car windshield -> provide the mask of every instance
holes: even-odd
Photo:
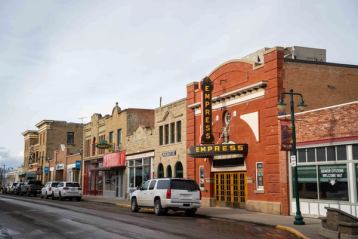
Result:
[[[79,183],[66,183],[66,186],[69,187],[80,187]]]
[[[56,182],[54,183],[52,183],[51,186],[54,187],[58,187],[56,186],[60,183]]]
[[[174,179],[172,180],[171,181],[171,189],[177,189],[182,190],[195,191],[200,190],[199,187],[195,181],[191,180],[178,180]]]

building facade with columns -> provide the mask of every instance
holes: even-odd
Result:
[[[326,62],[326,50],[318,49],[299,47],[273,47],[260,50],[240,59],[225,62],[212,71],[208,76],[211,81],[212,87],[209,103],[205,100],[205,84],[196,82],[187,85],[187,149],[198,150],[187,157],[187,176],[196,180],[202,188],[203,204],[237,207],[241,207],[251,210],[277,214],[288,214],[292,213],[290,180],[289,153],[281,150],[281,141],[280,120],[278,116],[277,103],[282,93],[291,89],[302,94],[308,106],[305,110],[310,110],[350,102],[358,99],[358,70],[357,66]],[[208,144],[202,141],[202,136],[208,132],[212,133],[212,142]],[[205,116],[207,112],[203,105],[210,104],[212,109],[209,117]]]

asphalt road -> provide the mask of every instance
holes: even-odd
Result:
[[[7,238],[48,238],[52,239],[61,238],[74,238],[78,239],[85,238],[114,238],[118,239],[125,238],[153,238],[157,239],[194,238],[223,238],[227,239],[232,238],[265,238],[286,239],[295,238],[292,234],[270,227],[232,221],[212,219],[200,216],[188,217],[180,213],[171,213],[166,216],[159,217],[150,212],[131,213],[127,208],[120,208],[114,205],[84,201],[79,202],[65,201],[55,201],[30,197],[24,197],[4,195],[0,195],[0,239]]]

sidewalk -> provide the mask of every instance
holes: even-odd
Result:
[[[248,222],[275,227],[279,229],[288,231],[294,234],[300,238],[312,238],[310,239],[323,238],[318,233],[321,221],[320,219],[310,218],[304,218],[305,225],[298,226],[293,224],[294,216],[286,216],[267,214],[257,212],[253,212],[243,209],[239,209],[220,207],[203,207],[198,210],[197,214],[207,216],[212,218],[216,218],[233,220],[245,222]],[[91,196],[84,196],[83,198],[84,200],[97,202],[103,203],[114,204],[121,207],[125,207],[129,208],[130,204],[129,200],[124,200],[111,198],[107,198]]]

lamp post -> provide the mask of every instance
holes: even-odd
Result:
[[[298,96],[300,97],[300,101],[298,105],[299,110],[303,110],[306,106],[303,99],[303,95],[299,93],[294,92],[292,88],[289,92],[285,92],[281,93],[281,96],[277,105],[278,108],[280,112],[281,112],[285,109],[286,105],[284,102],[284,97],[285,95],[289,95],[290,99],[290,115],[292,127],[292,138],[291,157],[294,157],[296,161],[297,159],[296,138],[295,120],[294,103],[294,96]],[[295,173],[294,181],[295,188],[296,208],[296,213],[294,223],[296,225],[304,225],[305,223],[301,214],[300,208],[300,204],[298,188],[298,173],[297,166],[298,165],[294,166],[294,175]]]

